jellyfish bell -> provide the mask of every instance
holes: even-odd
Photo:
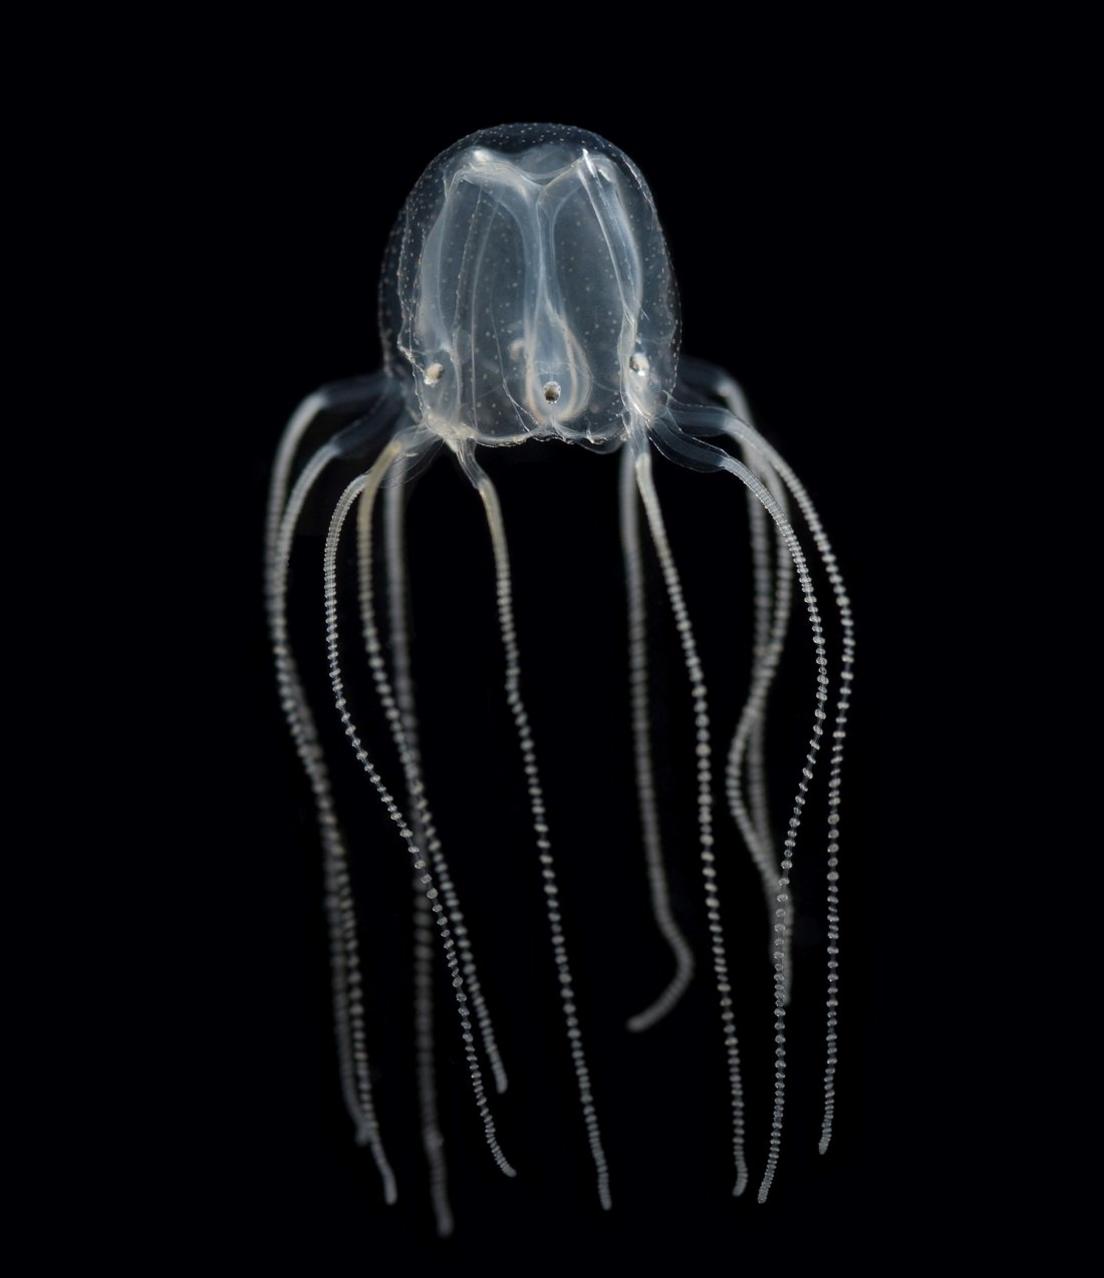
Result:
[[[337,461],[358,471],[330,507],[322,566],[326,658],[337,721],[409,860],[414,894],[414,1023],[423,1143],[438,1231],[453,1229],[444,1146],[437,1107],[433,962],[445,967],[470,1090],[492,1158],[507,1177],[517,1174],[498,1139],[495,1112],[508,1080],[461,902],[464,885],[454,857],[457,832],[437,828],[420,762],[422,726],[411,647],[404,529],[406,495],[419,469],[444,448],[454,455],[482,501],[492,548],[506,697],[524,770],[532,840],[581,1121],[602,1207],[611,1207],[611,1175],[562,918],[572,905],[559,894],[554,797],[545,795],[526,703],[506,530],[495,486],[478,461],[478,449],[548,438],[621,453],[620,509],[627,606],[627,660],[639,827],[656,931],[670,950],[670,977],[647,1005],[624,1019],[628,1031],[647,1032],[678,1004],[695,975],[695,949],[668,895],[665,849],[657,813],[648,668],[645,526],[676,626],[693,706],[697,844],[708,934],[702,941],[716,993],[730,1104],[730,1137],[737,1196],[748,1185],[743,1082],[718,861],[726,852],[717,814],[714,738],[706,677],[652,471],[653,450],[695,470],[733,475],[746,493],[755,589],[755,637],[747,697],[734,727],[725,764],[725,807],[762,880],[769,942],[764,974],[773,986],[774,1069],[768,1151],[757,1197],[765,1201],[778,1168],[786,1092],[786,1016],[792,992],[793,860],[829,718],[830,665],[814,580],[791,518],[797,511],[815,548],[837,612],[840,639],[827,780],[827,1026],[820,1151],[828,1148],[834,1119],[838,1013],[840,782],[854,662],[854,626],[840,569],[810,496],[787,463],[753,426],[737,384],[718,367],[678,358],[679,302],[666,244],[647,185],[625,154],[593,133],[557,125],[515,125],[483,130],[446,149],[416,182],[388,241],[380,287],[383,371],[322,387],[302,402],[284,431],[273,468],[266,533],[266,597],[280,700],[315,801],[326,877],[334,1020],[343,1097],[359,1141],[371,1150],[389,1203],[398,1193],[374,1099],[363,985],[381,974],[361,972],[357,910],[330,765],[291,643],[288,620],[291,549],[305,508],[327,492],[320,480]],[[812,728],[786,826],[776,833],[771,822],[764,749],[769,698],[797,598],[807,616],[814,661]],[[339,600],[342,538],[354,508],[361,631],[371,683],[393,751],[377,764],[346,686]],[[382,631],[376,603],[377,499],[382,491],[387,628]],[[343,421],[306,461],[301,444],[328,415]]]
[[[395,227],[381,282],[381,324],[393,367],[404,364],[422,421],[439,438],[489,445],[518,443],[530,438],[555,438],[609,451],[655,416],[675,389],[679,319],[677,288],[653,199],[640,173],[624,153],[592,132],[560,126],[538,125],[489,128],[459,142],[435,159],[416,184]]]

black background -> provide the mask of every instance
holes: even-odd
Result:
[[[941,825],[926,799],[946,768],[935,744],[949,669],[922,660],[954,587],[934,580],[950,534],[921,530],[930,501],[916,439],[925,419],[957,389],[931,370],[951,324],[944,284],[969,255],[967,158],[942,144],[950,125],[939,97],[903,91],[892,71],[810,81],[796,75],[747,87],[686,67],[663,95],[615,92],[596,75],[544,88],[524,81],[422,94],[385,76],[360,79],[343,70],[292,93],[287,66],[222,78],[178,124],[186,175],[175,189],[192,282],[206,426],[222,441],[194,547],[218,568],[192,617],[221,702],[213,742],[197,729],[192,807],[210,815],[193,871],[207,913],[197,948],[207,989],[190,1049],[210,1102],[198,1198],[185,1209],[182,1234],[207,1229],[244,1257],[416,1258],[432,1267],[486,1254],[493,1273],[527,1269],[587,1250],[628,1265],[671,1256],[699,1270],[707,1252],[746,1260],[830,1252],[893,1263],[951,1227],[951,1201],[932,1187],[951,1149],[936,1116],[948,1094],[956,1012],[935,996],[958,962],[952,909],[939,944],[927,945]],[[686,1003],[646,1037],[627,1036],[622,1023],[663,985],[668,954],[651,927],[633,795],[613,459],[552,445],[512,450],[484,462],[499,485],[514,562],[525,689],[545,775],[583,1024],[612,1173],[614,1213],[599,1212],[564,1044],[518,762],[503,702],[489,557],[475,494],[444,456],[417,484],[411,510],[415,655],[430,792],[451,857],[512,1082],[494,1110],[519,1179],[504,1181],[482,1144],[447,1003],[441,1008],[442,1111],[458,1232],[448,1244],[434,1239],[412,1087],[409,908],[405,855],[327,718],[319,580],[323,515],[307,520],[293,587],[301,660],[334,749],[340,798],[356,847],[377,1103],[401,1192],[398,1206],[384,1208],[375,1171],[341,1109],[330,1023],[320,858],[309,796],[277,705],[261,595],[261,537],[268,470],[282,426],[300,398],[321,383],[379,367],[375,306],[378,265],[391,223],[419,172],[443,148],[473,128],[520,119],[565,121],[600,132],[634,158],[652,187],[681,287],[684,350],[722,365],[742,382],[760,427],[810,487],[850,588],[858,633],[857,680],[844,782],[841,1059],[836,1139],[827,1158],[816,1156],[823,1047],[823,773],[801,835],[797,880],[803,910],[784,1153],[769,1205],[732,1199],[726,1090],[696,858],[689,697],[668,613],[652,573],[666,842],[677,911],[700,960]],[[657,477],[710,684],[718,756],[739,707],[749,660],[751,597],[744,498],[734,481],[657,464]],[[718,793],[726,925],[736,972],[754,1188],[765,1156],[771,1021],[761,894]],[[787,815],[811,712],[811,653],[803,618],[795,615],[770,729],[776,823]],[[360,705],[367,738],[396,788],[399,774],[366,695]],[[352,666],[358,635],[351,612],[344,633]]]

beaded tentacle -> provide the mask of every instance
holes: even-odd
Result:
[[[726,769],[726,790],[729,808],[762,879],[768,909],[772,909],[780,868],[769,830],[763,750],[767,700],[782,655],[790,613],[792,565],[783,532],[776,528],[777,548],[774,579],[768,562],[756,554],[756,614],[757,636],[766,630],[765,639],[755,645],[751,685],[730,745]],[[788,1002],[792,991],[793,900],[787,902],[785,941],[785,989]],[[753,470],[760,475],[785,518],[789,518],[783,486],[769,466],[756,465]],[[755,523],[769,518],[753,492],[747,492],[747,500],[760,517]],[[749,804],[745,804],[742,788],[745,756],[748,760]],[[760,550],[766,550],[766,536],[762,536]],[[773,590],[769,583],[776,578]]]
[[[828,792],[827,904],[827,945],[828,949],[826,1059],[824,1086],[824,1111],[819,1148],[822,1154],[827,1151],[831,1138],[835,1106],[835,1075],[838,1062],[837,1047],[838,1007],[839,1003],[838,966],[840,932],[839,909],[839,856],[840,790],[847,722],[854,672],[855,645],[854,626],[849,597],[834,553],[816,510],[806,490],[791,468],[751,425],[738,419],[732,419],[729,429],[731,436],[745,447],[754,450],[781,478],[792,494],[812,535],[834,595],[841,632],[841,673],[832,734],[833,745],[829,763]]]
[[[332,515],[324,553],[324,585],[327,653],[330,678],[336,705],[346,735],[356,756],[407,848],[415,871],[422,885],[437,927],[455,997],[470,1082],[488,1146],[497,1165],[508,1177],[516,1174],[499,1145],[494,1121],[486,1095],[481,1066],[475,1048],[475,1038],[454,938],[432,874],[410,828],[390,791],[366,751],[348,708],[339,655],[336,555],[341,532],[350,509],[368,483],[378,485],[403,444],[394,439],[383,451],[371,470],[351,482],[341,496]]]
[[[672,912],[663,855],[661,831],[656,802],[654,771],[650,734],[645,578],[639,531],[638,502],[633,453],[628,447],[622,449],[620,497],[621,533],[628,601],[629,662],[632,727],[639,812],[654,919],[675,960],[675,971],[667,985],[650,1006],[627,1021],[629,1030],[642,1031],[658,1023],[678,1002],[692,979],[694,970],[694,956]]]
[[[567,952],[548,819],[529,717],[520,690],[520,656],[513,610],[510,560],[497,489],[475,459],[471,447],[460,447],[457,455],[482,500],[492,544],[495,567],[497,607],[506,665],[505,679],[506,695],[520,745],[535,839],[540,862],[549,925],[567,1035],[590,1152],[595,1169],[599,1201],[606,1211],[611,1207],[608,1165],[601,1137],[578,1015],[573,978]]]
[[[453,1233],[454,1221],[450,1200],[444,1140],[440,1125],[437,1094],[434,977],[434,944],[432,915],[417,875],[413,880],[413,968],[416,1077],[423,1147],[429,1173],[430,1198],[438,1235],[445,1238]],[[393,465],[394,482],[385,489],[384,539],[390,640],[394,674],[394,690],[408,748],[416,762],[420,760],[417,721],[411,672],[408,608],[408,590],[404,543],[405,486],[401,481],[405,464],[401,457]],[[426,846],[425,832],[408,783],[406,800],[413,814],[414,833],[420,846]]]
[[[659,501],[652,476],[650,452],[639,450],[634,462],[637,487],[644,505],[675,620],[690,681],[696,728],[699,840],[715,978],[720,1001],[721,1019],[729,1076],[734,1160],[737,1176],[733,1194],[743,1194],[749,1179],[744,1144],[744,1097],[729,970],[721,920],[714,847],[711,749],[707,692],[679,577],[664,525]]]
[[[379,484],[368,483],[362,491],[358,513],[359,596],[363,636],[374,684],[398,753],[412,802],[412,811],[416,827],[425,833],[421,845],[427,850],[434,875],[442,893],[457,946],[460,964],[498,1092],[503,1093],[508,1085],[506,1072],[499,1053],[491,1019],[480,984],[468,932],[455,886],[429,805],[418,752],[414,747],[396,701],[382,652],[374,611],[373,566],[373,513]],[[415,729],[412,713],[407,719]]]
[[[322,447],[306,465],[288,498],[287,488],[295,446],[318,410],[311,396],[290,421],[273,478],[266,535],[266,595],[279,694],[293,742],[312,789],[324,855],[325,900],[330,956],[332,1000],[342,1093],[346,1108],[356,1124],[358,1142],[369,1147],[383,1183],[385,1200],[392,1204],[397,1198],[395,1178],[383,1145],[373,1098],[362,995],[356,910],[348,870],[348,855],[336,814],[328,771],[314,721],[301,683],[288,636],[287,601],[292,538],[304,505],[319,476],[339,453],[333,444]]]
[[[767,1198],[778,1166],[785,1103],[787,982],[786,975],[788,916],[791,902],[790,879],[797,836],[821,744],[829,684],[825,641],[813,584],[804,555],[795,533],[767,488],[748,468],[735,458],[722,454],[722,467],[735,475],[755,494],[784,536],[802,590],[811,629],[817,667],[814,724],[784,841],[775,898],[774,949],[775,1013],[775,1071],[774,1098],[768,1156],[758,1193],[758,1202],[763,1203]]]

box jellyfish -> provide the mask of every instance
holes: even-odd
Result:
[[[769,939],[762,978],[773,982],[773,1081],[766,1160],[758,1179],[758,1199],[765,1202],[778,1168],[786,1094],[786,1028],[793,978],[791,873],[815,768],[828,753],[826,835],[827,965],[822,1154],[832,1135],[837,1059],[840,785],[854,655],[852,615],[840,570],[809,494],[782,457],[755,429],[737,384],[717,367],[679,358],[679,302],[664,237],[648,187],[633,163],[615,146],[587,131],[548,124],[487,129],[457,142],[426,168],[401,212],[386,250],[378,305],[385,364],[378,373],[324,386],[301,403],[278,446],[267,526],[266,593],[280,698],[315,803],[324,858],[334,1017],[343,1098],[360,1143],[370,1148],[389,1203],[397,1188],[381,1133],[368,1054],[379,1027],[366,1023],[364,988],[378,974],[362,972],[350,860],[316,716],[335,712],[367,785],[390,819],[396,848],[408,857],[415,898],[415,1055],[423,1140],[438,1231],[453,1229],[437,1103],[432,964],[444,962],[471,1095],[491,1157],[505,1176],[516,1174],[495,1127],[508,1080],[450,860],[455,833],[438,830],[423,772],[419,738],[434,725],[416,704],[408,609],[404,507],[411,480],[440,454],[452,454],[482,507],[492,553],[507,705],[523,767],[535,873],[543,889],[547,931],[578,1100],[580,1140],[585,1140],[601,1206],[611,1206],[611,1180],[566,936],[557,872],[555,804],[547,801],[525,691],[506,528],[497,490],[480,462],[482,451],[546,439],[620,455],[620,524],[627,599],[628,687],[642,851],[655,927],[669,951],[669,979],[627,1022],[629,1032],[645,1032],[669,1013],[694,978],[696,951],[709,961],[730,1098],[728,1128],[736,1195],[749,1185],[740,1053],[717,867],[718,763],[705,674],[653,475],[655,452],[683,467],[732,476],[746,500],[754,586],[754,648],[747,693],[722,765],[725,805],[762,882]],[[649,693],[644,557],[650,540],[677,632],[693,705],[697,850],[708,934],[697,945],[673,914],[657,806]],[[290,565],[296,528],[335,462],[358,464],[330,510],[320,573],[331,706],[310,706],[288,628]],[[769,820],[764,740],[770,694],[791,614],[804,611],[811,645],[810,728],[785,830],[774,831]],[[339,554],[346,531],[358,565],[360,629],[377,709],[395,752],[386,764],[371,757],[346,683],[339,603]],[[840,645],[833,673],[814,582],[794,516],[820,562],[838,616]],[[349,421],[305,457],[307,432],[336,412]],[[376,600],[376,562],[381,563],[386,599]]]

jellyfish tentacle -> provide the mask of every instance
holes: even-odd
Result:
[[[520,656],[513,610],[509,554],[499,499],[494,484],[474,457],[474,448],[466,443],[455,446],[459,460],[482,500],[492,545],[495,567],[497,608],[506,666],[505,682],[507,698],[521,749],[533,827],[540,860],[546,906],[566,1028],[589,1148],[596,1172],[599,1201],[605,1211],[611,1208],[608,1165],[602,1142],[578,1017],[573,980],[562,925],[560,903],[547,815],[529,717],[520,690]]]
[[[410,797],[415,826],[424,836],[419,841],[428,853],[433,872],[442,892],[459,953],[459,960],[498,1093],[506,1092],[508,1080],[498,1048],[491,1019],[478,977],[474,956],[459,900],[429,805],[417,747],[410,735],[416,728],[408,660],[405,665],[408,712],[405,719],[400,712],[383,657],[374,612],[374,596],[372,578],[372,522],[378,483],[368,483],[361,494],[358,515],[358,552],[360,587],[360,605],[363,635],[375,688],[399,755]]]
[[[765,735],[769,694],[783,653],[791,610],[792,565],[782,532],[775,527],[775,567],[772,572],[770,546],[767,534],[769,517],[753,492],[746,492],[753,567],[755,631],[751,679],[747,697],[733,733],[726,765],[726,792],[729,809],[762,880],[769,918],[773,918],[773,905],[780,869],[770,821],[765,756]],[[741,387],[725,372],[702,361],[690,360],[684,363],[683,376],[691,388],[724,399],[735,415],[751,420]],[[744,445],[744,463],[763,480],[788,521],[789,515],[784,486],[769,466],[762,466],[750,445]],[[792,995],[792,945],[794,908],[792,900],[787,902],[785,941],[785,994],[788,1003]],[[744,761],[747,765],[747,803],[743,797]],[[773,954],[773,933],[769,947]]]
[[[348,855],[335,810],[329,773],[290,645],[287,621],[287,594],[291,543],[303,506],[318,477],[340,451],[332,443],[320,449],[301,474],[289,498],[286,492],[288,468],[275,471],[269,508],[279,513],[274,525],[269,521],[266,550],[266,582],[269,619],[280,697],[293,742],[312,789],[324,855],[325,899],[330,955],[332,1000],[342,1093],[346,1108],[356,1124],[358,1143],[368,1145],[383,1183],[385,1202],[394,1203],[397,1197],[395,1178],[384,1149],[374,1105],[366,1043],[356,912],[348,870]],[[294,417],[288,433],[300,428]]]
[[[417,877],[413,878],[414,1004],[416,1079],[424,1152],[429,1172],[430,1195],[438,1236],[447,1237],[453,1233],[454,1223],[448,1188],[448,1169],[437,1104],[433,933],[432,916]],[[393,658],[395,695],[409,748],[415,759],[419,759],[418,731],[410,666],[407,582],[404,541],[405,486],[402,482],[404,466],[401,456],[394,464],[395,480],[385,491],[385,558],[388,595],[389,631]],[[420,844],[425,844],[424,831],[408,783],[406,800],[413,810],[414,832]]]
[[[434,952],[432,916],[419,880],[414,878],[413,890],[415,1066],[423,1150],[428,1168],[430,1197],[438,1237],[450,1237],[454,1231],[454,1219],[450,1200],[444,1138],[439,1119],[436,1073],[436,1048],[434,1018]]]
[[[776,636],[780,658],[790,613],[792,567],[782,534],[775,528],[777,558],[777,595],[768,536],[769,517],[754,495],[750,491],[746,495],[748,511],[754,586],[754,624],[753,679]],[[766,691],[764,705],[752,728],[747,751],[747,791],[752,823],[761,844],[773,862],[777,878],[777,858],[769,810],[769,790],[765,765]],[[712,366],[696,361],[688,361],[691,380],[704,380],[711,392],[724,398],[733,413],[750,423],[751,418],[742,389],[732,378]],[[768,469],[761,475],[784,514],[789,518],[784,490]],[[740,770],[731,768],[731,747],[726,781],[730,806],[739,794]],[[756,471],[754,451],[747,447],[744,456],[745,464]]]
[[[835,1107],[835,1079],[837,1058],[839,921],[839,852],[840,792],[847,722],[852,688],[855,651],[854,625],[848,593],[833,550],[815,507],[807,491],[792,469],[770,444],[749,423],[736,419],[729,424],[728,433],[745,448],[756,452],[779,475],[798,505],[812,536],[834,595],[841,633],[841,661],[840,684],[834,716],[828,783],[827,940],[828,965],[827,988],[827,1049],[824,1088],[824,1110],[819,1150],[822,1154],[827,1151],[831,1138]]]
[[[638,804],[654,918],[658,929],[673,954],[677,970],[659,996],[643,1011],[629,1019],[626,1026],[636,1033],[655,1025],[678,1003],[694,975],[694,956],[671,911],[656,798],[650,732],[645,585],[640,538],[633,450],[625,447],[622,454],[620,497],[621,513],[621,534],[628,600],[630,694]]]
[[[767,824],[762,731],[765,725],[767,697],[782,655],[789,618],[791,561],[783,535],[776,529],[779,544],[775,571],[776,583],[773,587],[765,534],[753,554],[756,561],[756,636],[766,636],[755,645],[751,683],[730,744],[726,768],[726,791],[729,809],[761,877],[769,911],[773,909],[780,869]],[[793,904],[788,900],[785,937],[785,994],[788,1003],[792,986],[792,944]],[[763,474],[763,480],[787,520],[787,508],[778,499],[781,487],[773,475]],[[745,757],[749,762],[749,802],[745,803],[742,790]],[[748,491],[748,501],[763,520],[768,518],[754,493]],[[753,796],[758,789],[759,815],[755,812]],[[754,769],[760,779],[753,785]],[[753,533],[758,520],[752,520]]]
[[[753,678],[764,658],[771,638],[772,619],[776,612],[782,612],[781,582],[776,596],[767,526],[768,518],[754,496],[749,493],[747,499],[754,586]],[[768,790],[764,765],[765,715],[759,715],[752,731],[748,749],[748,800],[752,822],[761,844],[776,865],[769,811]],[[730,807],[739,793],[740,777],[730,766],[727,775],[727,787]],[[789,582],[789,561],[783,550],[782,558],[788,568],[784,579]],[[750,458],[745,455],[744,462],[750,465]]]
[[[306,434],[322,414],[329,411],[347,410],[365,413],[373,402],[389,389],[390,382],[377,373],[327,384],[312,392],[297,406],[286,426],[279,442],[270,480],[265,539],[266,581],[270,582],[274,565],[274,555],[281,521],[291,484],[291,476],[296,456]]]
[[[641,447],[633,460],[637,487],[643,502],[677,628],[690,681],[696,726],[699,815],[699,839],[709,928],[730,1085],[734,1160],[737,1176],[733,1193],[740,1196],[747,1186],[748,1176],[744,1144],[744,1097],[729,970],[721,921],[714,848],[712,776],[707,692],[691,624],[652,475],[651,454]]]
[[[765,753],[768,697],[783,653],[791,610],[792,566],[782,533],[776,528],[775,570],[773,574],[767,534],[768,516],[752,492],[747,492],[755,582],[755,639],[751,687],[730,745],[726,771],[726,789],[730,810],[738,825],[741,808],[742,752],[739,746],[740,724],[746,715],[750,720],[747,749],[747,787],[751,821],[768,874],[763,877],[769,910],[779,873],[778,860],[770,818]],[[786,934],[786,999],[792,997],[792,940],[794,909],[792,900],[787,905]],[[786,518],[790,519],[783,487],[768,467],[760,474]],[[754,471],[754,455],[748,448],[744,461]]]
[[[768,535],[769,517],[752,492],[746,493],[754,582],[754,619],[753,678],[757,677],[760,665],[770,660],[768,654],[776,648],[775,670],[783,649],[791,610],[792,588],[792,566],[783,535],[775,528],[775,550],[773,567],[770,541]],[[767,686],[763,696],[763,707],[752,728],[747,751],[748,799],[752,822],[761,844],[777,867],[777,858],[769,811],[768,788],[764,756]],[[784,488],[769,467],[759,471],[755,451],[748,445],[744,445],[744,463],[763,479],[788,520],[789,514]],[[728,382],[718,386],[718,393],[731,396],[730,405],[743,404],[742,396],[736,383]],[[730,806],[733,786],[739,787],[739,771],[733,773],[730,765],[728,775]]]
[[[786,1052],[786,990],[785,985],[786,919],[790,898],[790,876],[798,831],[823,738],[829,683],[825,640],[812,579],[799,539],[767,488],[743,463],[720,448],[704,443],[695,435],[726,434],[730,423],[737,421],[728,411],[680,406],[677,427],[662,419],[655,422],[654,435],[658,446],[675,459],[694,468],[711,471],[722,469],[734,475],[755,495],[784,536],[804,598],[812,636],[817,670],[813,727],[784,841],[774,911],[775,1062],[774,1099],[767,1161],[758,1192],[758,1202],[765,1203],[777,1170],[780,1154],[785,1098]]]
[[[386,783],[368,755],[348,708],[339,655],[336,555],[341,533],[351,507],[367,484],[378,485],[403,446],[403,441],[397,437],[387,445],[371,468],[348,485],[334,508],[326,541],[323,565],[328,668],[336,706],[346,735],[357,758],[406,846],[435,922],[453,987],[470,1081],[486,1142],[497,1165],[505,1175],[512,1177],[517,1174],[499,1146],[494,1119],[488,1102],[479,1059],[474,1046],[475,1039],[454,939],[434,878],[410,827]]]

